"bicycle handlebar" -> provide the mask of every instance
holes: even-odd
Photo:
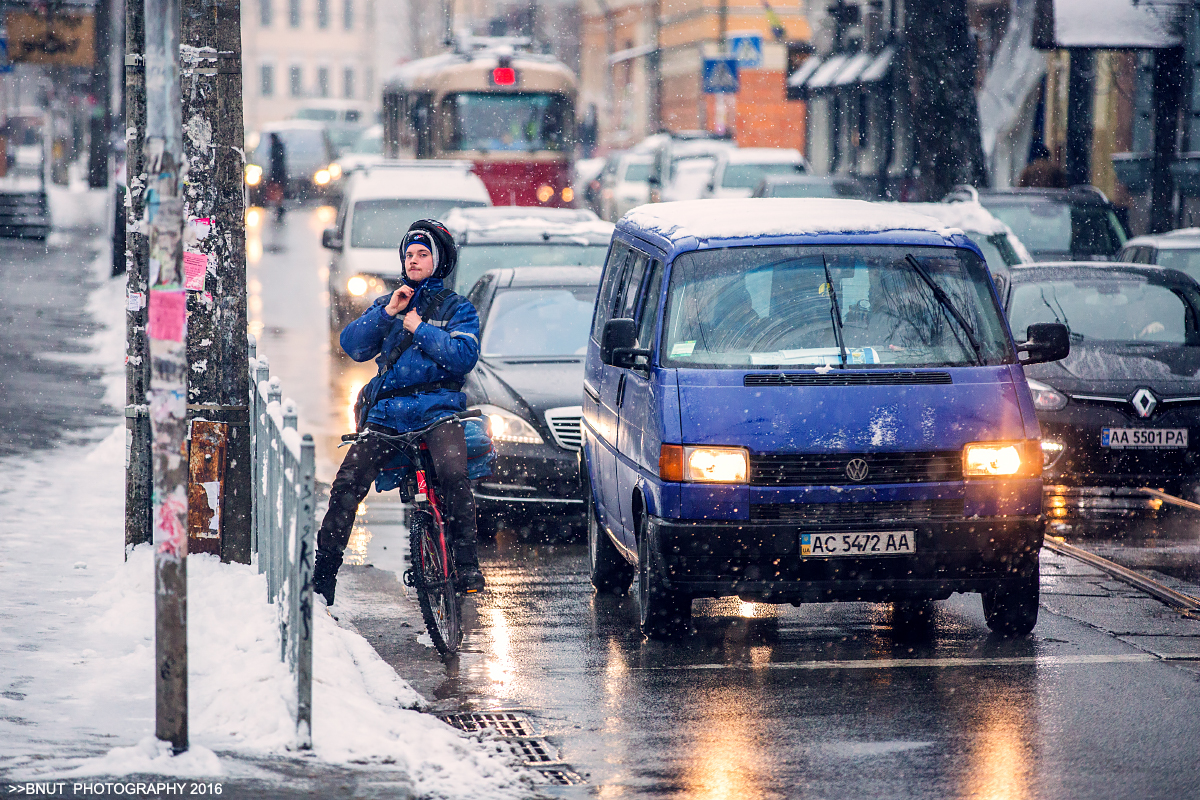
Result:
[[[469,409],[440,419],[424,427],[414,431],[394,434],[385,434],[378,431],[366,430],[360,433],[343,434],[341,440],[344,444],[358,441],[361,437],[370,433],[389,439],[403,438],[408,439],[414,438],[434,428],[451,420],[459,420],[484,417],[483,412],[478,409]]]

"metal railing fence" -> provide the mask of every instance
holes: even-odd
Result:
[[[312,434],[298,434],[296,405],[290,400],[283,400],[279,378],[270,376],[268,358],[256,354],[256,341],[251,336],[249,347],[250,392],[249,405],[252,438],[253,514],[252,550],[257,556],[258,570],[266,576],[268,600],[278,608],[282,661],[287,663],[296,681],[296,693],[294,711],[299,749],[312,749],[312,702],[313,576],[316,532],[315,501],[315,448]]]

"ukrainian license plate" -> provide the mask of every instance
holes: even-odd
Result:
[[[800,533],[801,557],[821,558],[826,557],[849,556],[863,557],[916,554],[915,532],[910,530],[903,531],[888,531],[845,533]]]
[[[1101,446],[1113,449],[1133,449],[1137,448],[1156,449],[1180,449],[1188,447],[1188,429],[1134,428],[1104,428],[1101,432]]]

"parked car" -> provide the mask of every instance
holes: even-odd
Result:
[[[663,202],[701,199],[704,195],[708,185],[711,181],[716,163],[716,157],[690,157],[676,162],[672,169],[671,178],[661,193]]]
[[[706,198],[725,198],[750,197],[763,178],[772,174],[795,175],[809,172],[807,161],[798,150],[779,148],[732,148],[719,153],[714,167],[713,176],[705,193]]]
[[[350,146],[358,139],[369,120],[367,104],[351,100],[315,99],[306,102],[294,113],[294,119],[315,121],[324,125],[328,130],[330,138],[339,154]]]
[[[402,279],[402,261],[397,249],[411,222],[425,218],[445,218],[453,208],[491,205],[490,197],[481,179],[472,173],[470,162],[420,160],[416,161],[398,161],[351,173],[334,226],[323,231],[322,245],[332,251],[328,280],[331,335],[335,338],[344,326],[363,313],[379,295],[397,289]]]
[[[1032,341],[1018,348],[1012,341],[979,250],[967,237],[904,207],[836,199],[748,199],[647,205],[618,222],[603,274],[584,368],[582,445],[591,581],[601,591],[623,590],[636,572],[642,631],[660,637],[687,628],[692,598],[733,595],[755,602],[893,601],[901,619],[954,592],[981,592],[988,626],[1010,635],[1029,631],[1038,618],[1042,455],[1033,401],[1017,360],[1023,350],[1031,363],[1062,357],[1069,346],[1066,326],[1052,324],[1031,330]]]
[[[447,215],[443,221],[454,236],[459,248],[459,260],[455,275],[455,291],[465,292],[487,271],[498,268],[528,266],[601,266],[604,262],[614,226],[585,209],[498,206],[493,208],[461,208]]]
[[[1037,262],[1069,260],[1109,260],[1115,258],[1128,236],[1117,214],[1116,209],[1101,191],[1091,186],[1079,186],[1068,189],[1030,188],[979,191],[969,187],[958,187],[945,198],[947,202],[977,202],[1010,227]]]
[[[467,296],[479,311],[481,323],[481,352],[478,367],[469,375],[464,388],[469,406],[483,410],[497,454],[492,476],[474,487],[481,532],[494,532],[502,519],[518,529],[527,526],[569,532],[582,526],[584,505],[578,470],[583,364],[600,272],[600,267],[519,267],[486,271]]]
[[[327,191],[331,198],[336,197],[340,200],[350,173],[356,170],[384,163],[382,138],[383,134],[382,125],[373,125],[361,131],[353,143],[341,152],[338,158],[329,165],[330,180]]]
[[[606,170],[603,174],[602,201],[603,218],[614,222],[632,208],[650,202],[649,176],[652,162],[649,156],[626,152],[616,158],[611,170]]]
[[[758,197],[811,198],[816,197],[862,199],[871,199],[861,183],[851,178],[794,174],[767,174],[754,190],[752,196]]]
[[[714,160],[719,153],[736,148],[736,144],[731,138],[703,130],[691,130],[652,134],[632,148],[633,152],[649,155],[653,161],[649,180],[650,188],[650,202],[661,202],[667,199],[666,192],[674,181],[681,165],[695,159]]]
[[[598,214],[602,212],[601,200],[602,182],[603,173],[608,161],[604,156],[584,159],[579,159],[574,163],[572,185],[576,205]]]
[[[1162,234],[1138,236],[1127,241],[1118,255],[1118,260],[1124,262],[1151,264],[1179,270],[1200,282],[1200,228],[1186,228]]]
[[[337,155],[323,123],[303,120],[292,120],[267,124],[258,132],[252,134],[244,180],[250,193],[250,205],[263,205],[262,191],[266,182],[270,179],[270,153],[272,137],[277,137],[283,144],[287,182],[284,195],[289,199],[305,200],[324,195],[332,178],[328,168]]]
[[[1004,295],[1011,268],[1033,262],[1033,258],[1009,227],[978,203],[966,201],[950,203],[906,203],[903,207],[934,217],[946,227],[960,229],[977,245],[983,255],[995,282],[1000,296]]]
[[[1182,272],[1158,267],[1128,264],[1066,262],[1055,264],[1037,264],[1014,271],[1005,304],[1014,335],[1021,339],[1030,327],[1045,322],[1063,323],[1070,329],[1071,353],[1064,361],[1025,367],[1042,431],[1046,513],[1051,521],[1102,520],[1133,516],[1155,517],[1163,503],[1139,490],[1146,486],[1192,500],[1200,500],[1200,335],[1200,287]]]

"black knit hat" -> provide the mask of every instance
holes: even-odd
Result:
[[[429,248],[433,256],[435,268],[433,276],[444,280],[452,274],[457,265],[458,256],[456,245],[452,236],[442,223],[432,219],[424,219],[412,223],[400,246],[400,255],[403,260],[408,248],[413,243],[422,244]]]

